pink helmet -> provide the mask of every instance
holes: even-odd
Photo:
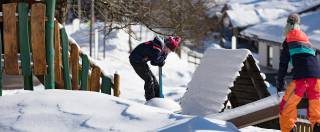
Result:
[[[181,38],[177,36],[178,37],[174,37],[170,36],[166,38],[165,41],[166,46],[172,51],[176,51],[174,50],[178,47],[181,40]]]

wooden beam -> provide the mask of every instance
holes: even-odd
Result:
[[[32,5],[31,10],[31,17],[30,21],[31,27],[31,39],[32,47],[33,69],[33,73],[36,75],[45,75],[47,70],[46,58],[45,41],[45,5],[42,3],[36,3]]]
[[[79,83],[79,75],[80,67],[79,60],[80,52],[80,48],[75,44],[70,44],[71,49],[70,54],[71,69],[72,75],[72,89],[75,90],[80,90]]]
[[[16,12],[17,4],[15,3],[12,3],[8,4],[3,4],[2,7],[3,13],[3,17],[4,21],[3,22],[4,50],[4,68],[6,73],[10,75],[19,75],[18,55],[18,51],[17,26],[17,17],[15,16]]]
[[[99,92],[100,90],[100,83],[101,69],[99,67],[95,66],[92,68],[91,78],[90,76],[89,83],[90,83],[89,85],[90,91],[94,91]]]
[[[241,116],[228,120],[228,121],[233,123],[233,124],[239,128],[241,128],[249,126],[258,124],[264,122],[274,119],[278,118],[279,114],[279,105],[275,105],[275,106],[270,107],[251,113],[249,113],[245,115]]]
[[[56,84],[57,84],[56,88],[62,89],[64,88],[64,84],[62,74],[62,58],[60,40],[60,30],[58,21],[55,21],[54,32],[54,50],[55,48],[54,61],[55,76]]]

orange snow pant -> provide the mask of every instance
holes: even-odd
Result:
[[[303,79],[300,79],[294,80],[290,83],[280,104],[280,123],[281,131],[284,132],[289,132],[294,126],[297,119],[297,108],[296,108],[298,104],[304,95],[306,93],[308,100],[308,112],[307,116],[312,125],[312,129],[315,124],[316,123],[320,123],[320,79],[314,78],[307,78]]]

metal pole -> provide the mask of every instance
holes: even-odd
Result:
[[[164,98],[164,97],[162,89],[162,67],[159,67],[159,90],[160,98]]]
[[[92,42],[93,44],[92,39],[93,28],[94,22],[94,0],[92,0],[91,3],[91,15],[90,30],[90,39],[89,37],[90,44],[90,48],[89,46],[90,49],[89,50],[90,58],[92,55]]]

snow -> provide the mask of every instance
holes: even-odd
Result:
[[[241,132],[282,132],[280,130],[266,129],[259,128],[259,127],[250,126],[245,128],[240,129]]]
[[[125,30],[118,30],[113,32],[107,37],[106,46],[107,51],[106,54],[106,58],[103,58],[102,51],[103,53],[103,47],[104,46],[100,45],[99,50],[100,52],[98,60],[93,60],[96,64],[102,67],[103,72],[108,75],[112,75],[117,71],[120,76],[120,89],[121,93],[119,97],[124,98],[138,102],[143,103],[145,102],[143,84],[144,86],[144,81],[137,75],[131,66],[129,62],[129,53],[128,55],[129,48],[128,43],[129,37]],[[181,60],[178,55],[173,53],[169,54],[166,60],[166,63],[163,68],[163,91],[166,98],[169,98],[178,102],[184,93],[186,89],[186,85],[191,79],[195,67],[187,62],[187,53],[183,52]],[[66,30],[67,30],[70,37],[74,38],[80,46],[83,52],[89,54],[89,39],[88,32],[89,30],[88,25],[82,24],[81,23],[80,30],[76,31],[73,30],[71,25],[66,26]],[[132,26],[132,31],[136,32],[136,36],[140,37],[140,29],[142,29],[141,40],[136,40],[132,39],[133,47],[134,47],[143,42],[147,41],[152,40],[155,34],[143,27],[138,26]],[[150,68],[156,77],[158,78],[158,67],[150,66]],[[100,32],[99,39],[100,44],[104,43],[103,42],[103,34],[104,33]],[[95,27],[101,29],[103,25],[102,23],[97,23]]]
[[[209,115],[208,115],[205,117],[211,118],[223,120],[228,120],[245,115],[249,113],[255,112],[266,108],[278,105],[282,99],[283,93],[279,93],[279,95],[275,94],[268,97],[251,103],[241,106],[231,109],[229,109],[224,112],[220,113],[216,113]]]
[[[283,29],[286,23],[286,17],[281,19],[269,22],[267,22],[247,28],[247,29],[241,32],[242,35],[250,37],[253,37],[257,39],[261,39],[275,42],[280,44],[283,42],[284,38],[282,34]],[[320,49],[320,26],[318,23],[320,16],[320,12],[313,12],[311,13],[303,14],[301,17],[301,28],[309,37],[309,39],[314,46],[315,48]]]
[[[128,36],[124,30],[113,31],[107,38],[106,53],[106,58],[102,57],[103,46],[101,44],[99,49],[100,53],[97,60],[89,58],[102,68],[104,74],[112,76],[117,71],[120,75],[120,88],[121,94],[119,98],[100,93],[84,91],[54,90],[44,90],[43,85],[37,86],[33,92],[21,90],[3,90],[4,96],[0,97],[0,115],[0,131],[62,131],[158,131],[238,131],[233,125],[224,121],[206,118],[176,114],[173,113],[180,107],[178,103],[186,90],[187,84],[191,79],[196,66],[188,64],[187,59],[187,53],[183,52],[181,59],[175,54],[170,54],[163,69],[163,82],[165,99],[154,99],[146,103],[144,97],[143,81],[136,74],[128,62]],[[72,29],[72,24],[65,27],[69,35],[80,45],[82,52],[89,54],[89,44],[88,25],[82,23],[78,31]],[[154,34],[142,27],[143,33],[140,41],[133,40],[133,46],[153,38]],[[132,26],[134,32],[139,33],[140,26]],[[157,67],[151,67],[152,72],[157,76]],[[99,44],[103,43],[102,36],[100,32]],[[96,28],[101,29],[102,23],[97,23]],[[253,131],[260,128],[249,128]],[[138,38],[141,35],[137,34]]]
[[[193,131],[199,130],[226,131],[232,131],[237,130],[232,124],[217,120],[209,120],[199,117],[178,115],[168,111],[153,107],[148,106],[123,99],[96,92],[63,90],[42,90],[16,95],[6,96],[0,97],[0,131],[4,132],[11,131],[27,131],[36,132],[41,131],[52,132],[56,131],[63,132],[68,132],[73,131],[84,132],[88,131],[92,132],[109,131],[129,131],[133,132],[148,131],[156,131],[161,128],[166,128],[170,129],[169,125],[178,131],[184,130]],[[180,123],[179,125],[172,125],[175,123]]]
[[[249,50],[245,49],[234,50],[209,48],[206,51],[203,58],[202,57],[201,63],[196,70],[191,81],[188,85],[188,91],[184,95],[181,101],[182,112],[183,114],[198,115],[202,116],[215,113],[220,112],[224,106],[225,100],[226,102],[228,98],[228,94],[232,91],[229,88],[233,86],[233,83],[237,76],[239,76],[239,70],[240,72],[243,65],[243,63],[249,54],[251,54]]]
[[[240,131],[236,129],[232,129],[233,127],[234,126],[230,123],[222,122],[218,120],[205,118],[195,117],[197,118],[188,119],[184,119],[177,122],[171,125],[161,129],[159,129],[159,132],[194,132],[193,130],[205,131],[211,132],[215,132],[228,131],[236,132]],[[217,124],[211,123],[213,122],[218,122]],[[212,130],[213,129],[215,130]]]
[[[181,111],[181,107],[178,103],[173,101],[173,100],[165,98],[154,98],[150,100],[145,103],[145,105],[147,105],[160,108],[175,112],[177,112]]]
[[[309,8],[314,6],[315,5],[320,4],[320,0],[293,0],[295,1],[289,0],[270,0],[266,1],[260,0],[230,0],[229,3],[229,9],[227,12],[228,15],[233,27],[244,27],[257,24],[263,22],[274,20],[275,20],[282,17],[294,12],[298,12]]]

